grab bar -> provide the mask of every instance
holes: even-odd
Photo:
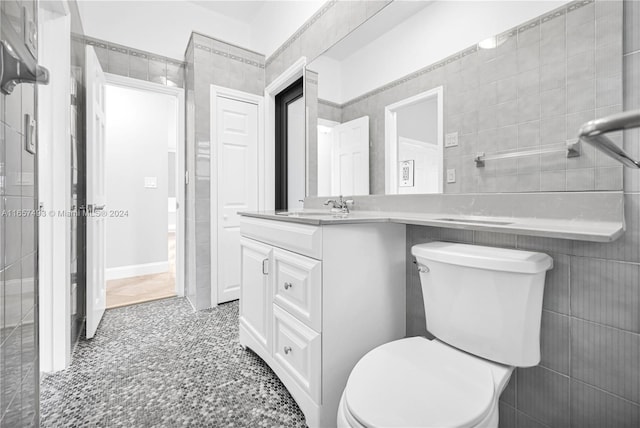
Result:
[[[640,127],[640,110],[636,110],[614,114],[598,119],[592,120],[582,125],[579,131],[579,139],[591,145],[600,150],[607,155],[618,161],[627,167],[634,168],[640,168],[640,161],[632,158],[623,149],[619,147],[606,136],[604,134],[612,132]]]

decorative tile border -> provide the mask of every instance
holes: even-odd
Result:
[[[456,53],[438,62],[377,88],[365,93],[342,104],[333,103],[326,100],[321,100],[326,104],[331,103],[334,107],[343,108],[354,104],[373,96],[402,84],[406,83],[416,78],[445,66],[461,59],[480,50],[479,43]],[[506,40],[533,28],[537,27],[541,24],[579,9],[594,2],[596,0],[577,0],[561,7],[549,13],[533,19],[495,36],[498,41]]]
[[[337,108],[339,109],[342,108],[342,105],[326,100],[318,98],[318,104],[322,104],[328,106],[328,107]]]
[[[177,66],[183,66],[185,62],[172,58],[163,56],[153,53],[136,49],[87,36],[83,36],[72,32],[71,39],[85,44],[87,45],[99,47],[110,51],[119,52],[128,55],[145,59],[158,61]]]
[[[256,61],[255,56],[262,56],[264,59],[264,55],[257,53],[236,45],[231,44],[215,38],[194,32],[191,37],[190,44],[193,44],[194,48],[198,49],[217,55],[262,69],[264,69],[265,65],[264,61]],[[236,55],[194,42],[193,39],[193,34],[198,34],[200,37],[204,37],[222,44],[244,51],[247,55]]]

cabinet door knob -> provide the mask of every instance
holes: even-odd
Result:
[[[263,275],[268,275],[268,263],[269,259],[267,258],[265,258],[262,262],[262,271]]]
[[[293,286],[293,284],[289,282],[285,282],[284,285],[285,290],[287,290]]]
[[[290,354],[288,353],[292,352],[292,348],[288,346],[285,346],[284,349],[284,353],[286,354]]]

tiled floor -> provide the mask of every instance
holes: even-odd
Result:
[[[169,233],[168,238],[168,248],[169,268],[168,272],[107,281],[107,308],[113,308],[176,296],[175,289],[175,274],[176,270],[175,265],[175,233]]]
[[[238,341],[238,302],[231,302],[210,310],[195,312],[184,298],[174,298],[108,310],[94,339],[80,341],[75,350],[71,366],[68,370],[45,376],[41,386],[41,427],[151,427],[204,426],[227,427],[305,427],[304,417],[288,392],[270,369],[251,351],[242,349]]]

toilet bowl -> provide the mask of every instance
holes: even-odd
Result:
[[[432,340],[421,337],[414,337],[383,344],[364,355],[352,370],[341,398],[337,418],[338,427],[366,428],[385,427],[498,427],[498,400],[516,366],[527,367],[539,363],[539,332],[545,271],[552,267],[552,259],[545,254],[504,249],[436,242],[414,246],[412,250],[418,265],[423,292],[428,330],[437,338]]]
[[[338,418],[338,427],[483,427],[497,425],[497,407],[499,395],[507,384],[513,368],[495,363],[467,354],[441,342],[420,337],[414,337],[388,343],[373,350],[363,357],[353,369],[341,399]]]

